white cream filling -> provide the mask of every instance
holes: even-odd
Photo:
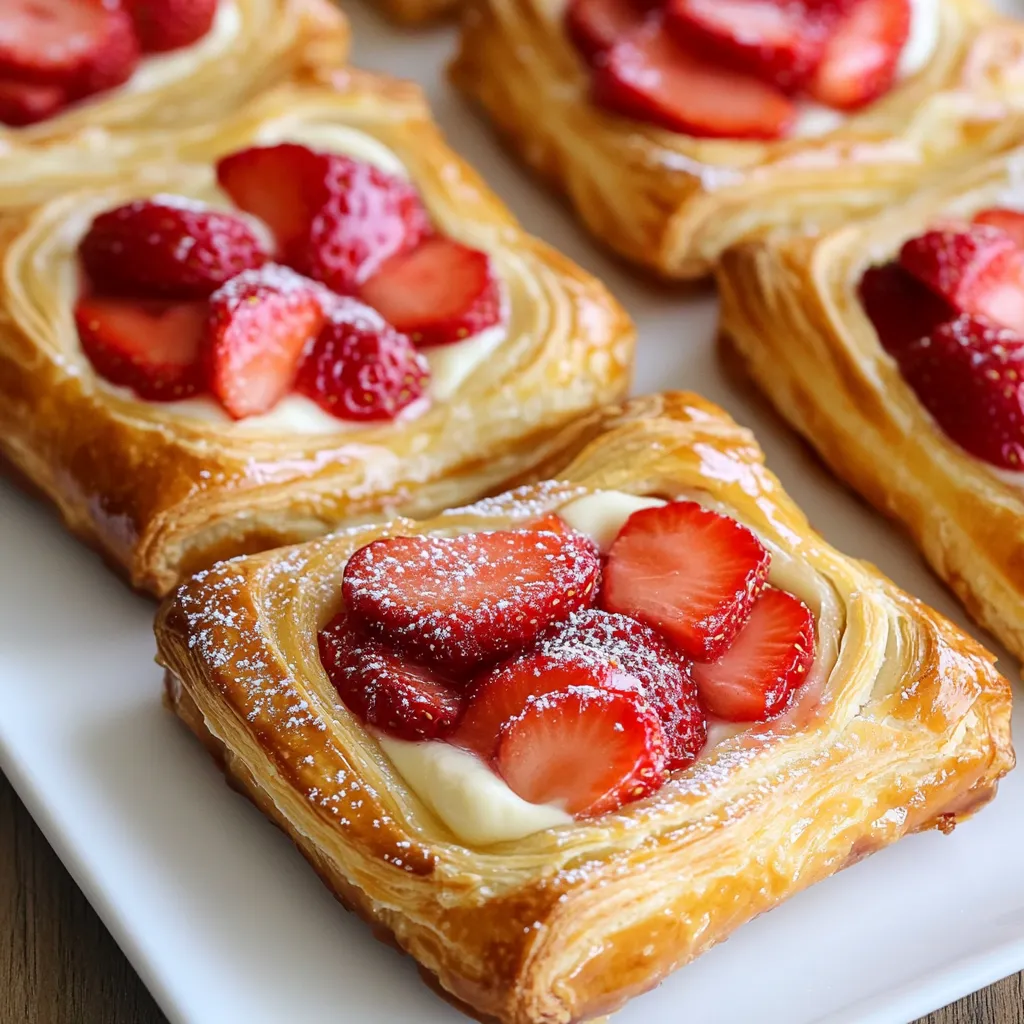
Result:
[[[910,32],[901,54],[897,75],[897,81],[910,77],[918,72],[928,63],[938,43],[941,20],[940,0],[910,0],[911,12]],[[798,106],[798,115],[790,137],[814,137],[824,135],[840,128],[849,116],[841,111],[809,101],[799,101]]]
[[[515,794],[501,778],[472,753],[445,742],[409,742],[379,734],[380,744],[406,783],[459,839],[472,845],[487,845],[503,841],[519,839],[545,829],[572,822],[573,817],[557,806],[531,804]]]
[[[473,754],[442,741],[408,742],[377,734],[382,747],[408,786],[422,799],[460,840],[475,846],[522,838],[573,820],[561,807],[532,804],[517,796],[491,768]],[[783,552],[772,549],[771,583],[802,599],[818,618],[819,650],[803,690],[816,693],[837,658],[839,637],[839,613],[834,594],[805,564]],[[599,491],[580,497],[554,510],[570,527],[592,538],[603,552],[609,548],[630,515],[639,510],[663,506],[667,501],[618,491]],[[720,743],[749,728],[750,724],[710,720],[708,738],[702,757]]]
[[[230,50],[242,27],[242,15],[234,0],[220,0],[216,16],[209,32],[200,40],[191,46],[163,54],[145,57],[129,81],[120,88],[129,93],[154,91],[174,82],[189,77],[194,70],[202,64],[224,57]]]

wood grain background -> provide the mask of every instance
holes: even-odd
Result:
[[[0,774],[0,1024],[165,1024],[165,1019],[4,778]],[[1024,1024],[1024,975],[1017,975],[925,1018],[920,1024]]]

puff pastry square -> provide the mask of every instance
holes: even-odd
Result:
[[[146,161],[175,159],[178,130],[206,126],[209,131],[249,100],[281,82],[306,80],[317,68],[339,66],[347,57],[349,37],[347,21],[331,0],[220,0],[217,19],[206,37],[190,47],[162,55],[145,57],[132,79],[122,87],[98,95],[46,121],[22,129],[0,125],[0,208],[27,206],[116,173],[140,169]]]
[[[1024,68],[1024,26],[997,16],[981,0],[939,0],[938,40],[926,65],[880,100],[826,134],[771,143],[695,138],[606,113],[588,100],[590,72],[562,27],[564,0],[476,0],[465,13],[461,49],[450,70],[456,84],[483,107],[514,152],[569,198],[588,227],[598,238],[626,258],[667,277],[687,279],[708,275],[722,251],[743,238],[768,231],[836,225],[895,201],[919,186],[921,178],[942,168],[968,164],[1019,141],[1023,131],[1021,85]]]
[[[1018,149],[923,193],[894,210],[818,237],[749,244],[724,255],[719,274],[722,297],[722,331],[733,341],[751,373],[787,420],[818,450],[832,469],[870,502],[905,525],[938,575],[956,592],[974,618],[1024,660],[1024,488],[1016,473],[1002,473],[962,449],[935,423],[880,342],[858,298],[858,284],[867,267],[894,258],[903,242],[946,217],[969,217],[988,206],[1020,205],[1024,190],[1024,150]]]
[[[609,1012],[786,897],[911,832],[932,827],[947,829],[985,803],[1014,760],[1009,735],[1010,691],[985,651],[940,616],[904,594],[872,567],[839,554],[816,535],[767,469],[752,435],[694,394],[666,394],[585,416],[565,432],[546,481],[430,520],[346,531],[306,545],[221,564],[185,584],[157,615],[156,632],[171,705],[217,757],[228,776],[289,834],[338,898],[418,960],[426,976],[474,1015],[511,1024],[565,1024]],[[353,551],[381,535],[508,528],[597,489],[671,497],[685,494],[737,517],[756,531],[818,618],[820,660],[810,673],[806,696],[783,718],[729,738],[650,797],[603,817],[556,827],[514,842],[473,849],[457,841],[404,784],[376,742],[338,701],[317,655],[317,632],[338,611],[344,562]]]
[[[56,503],[71,528],[101,549],[138,587],[159,594],[217,558],[310,538],[335,527],[395,512],[425,513],[491,493],[544,458],[568,419],[624,394],[629,382],[634,328],[603,286],[522,230],[475,174],[445,146],[417,87],[353,72],[337,72],[321,86],[288,86],[266,94],[235,117],[186,138],[189,156],[207,161],[249,145],[288,140],[327,147],[356,143],[404,166],[441,231],[491,255],[508,297],[507,327],[500,343],[453,388],[416,419],[324,434],[240,432],[227,425],[182,417],[166,406],[133,400],[104,386],[82,354],[71,312],[77,288],[75,250],[93,215],[133,197],[169,192],[216,201],[212,163],[145,166],[102,189],[68,194],[0,223],[0,268],[4,280],[0,313],[0,447],[15,467]]]

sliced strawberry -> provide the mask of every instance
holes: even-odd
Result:
[[[592,608],[579,611],[568,621],[551,626],[535,647],[489,671],[475,682],[463,717],[451,739],[488,759],[494,756],[502,726],[525,708],[530,698],[574,686],[639,691],[659,715],[665,734],[667,771],[688,767],[699,756],[707,738],[707,725],[688,663],[651,629],[634,620]]]
[[[8,79],[0,79],[0,123],[16,127],[37,123],[46,120],[60,112],[67,103],[67,93],[63,86],[30,84]]]
[[[307,233],[291,246],[286,260],[297,269],[341,294],[354,294],[389,258],[414,249],[432,230],[429,217],[414,186],[407,180],[390,174],[371,164],[334,154],[328,157],[325,185],[328,197],[314,217]]]
[[[905,243],[900,254],[900,263],[919,280],[961,312],[984,317],[1017,331],[1024,332],[1024,254],[1009,235],[997,228],[986,225],[971,225],[962,230],[944,229],[930,231]]]
[[[1019,248],[1024,249],[1024,212],[1007,208],[989,208],[978,213],[974,218],[974,223],[989,226],[1001,230],[1009,236]]]
[[[172,298],[205,298],[243,271],[263,266],[269,257],[253,229],[240,218],[176,196],[159,196],[132,202],[97,216],[81,243],[79,252],[90,278],[98,289],[113,293]]]
[[[82,348],[97,373],[111,383],[130,388],[142,399],[150,401],[170,401],[188,397],[203,389],[203,375],[199,354],[207,314],[206,303],[173,303],[95,298],[85,298],[76,305],[75,317]]]
[[[286,143],[278,145],[245,149],[223,158],[217,164],[218,183],[239,208],[259,218],[269,226],[282,250],[286,251],[308,232],[316,213],[329,198],[326,184],[329,162],[325,156],[299,144]]]
[[[584,537],[527,531],[498,531],[450,536],[397,537],[376,541],[354,553],[345,568],[343,589],[346,606],[361,627],[406,651],[412,658],[467,671],[527,646],[550,624],[593,602],[600,574],[600,561],[592,545]]]
[[[310,397],[328,412],[342,419],[363,421],[390,420],[426,393],[430,377],[429,365],[408,338],[386,323],[374,310],[354,299],[339,297],[329,305],[328,320],[302,364],[296,382],[296,390]]]
[[[400,739],[415,741],[441,738],[454,726],[461,708],[461,698],[451,681],[436,670],[408,661],[380,642],[366,637],[353,628],[345,613],[340,613],[320,632],[318,638],[320,657],[329,678],[348,708],[364,722]]]
[[[0,74],[26,82],[55,85],[72,85],[89,63],[108,46],[111,36],[119,34],[123,13],[93,0],[5,0],[0,18]]]
[[[558,534],[567,534],[574,532],[564,520],[555,513],[551,512],[534,521],[529,523],[522,528],[530,531],[547,532],[552,532]]]
[[[1021,383],[1024,378],[1024,338],[983,319],[965,315],[938,328],[933,335],[909,346],[902,354],[900,365],[906,379],[924,405],[950,438],[974,455],[998,467],[1018,471],[1024,468],[1024,400]]]
[[[702,700],[712,715],[727,721],[745,722],[766,720],[784,710],[793,692],[803,684],[815,655],[815,622],[812,614],[802,602],[786,593],[769,587],[755,604],[749,620],[726,653],[714,663],[695,663],[694,673]]]
[[[595,67],[592,79],[593,102],[613,112],[674,131],[702,137],[774,139],[784,136],[795,118],[795,105],[780,91],[749,74],[728,69],[677,43],[664,31],[646,27],[617,43]]]
[[[656,712],[637,694],[589,687],[574,687],[531,700],[523,711],[504,726],[496,759],[496,768],[514,792],[533,804],[557,804],[576,817],[588,817],[617,810],[620,806],[648,795],[665,783],[664,734]]]
[[[799,0],[669,0],[666,9],[666,29],[682,43],[708,51],[739,71],[747,71],[789,93],[798,89],[813,72],[822,58],[828,38],[838,16],[834,7],[827,4],[809,5]]]
[[[824,54],[808,86],[810,94],[824,104],[842,110],[853,110],[864,106],[888,92],[896,80],[900,57],[909,37],[911,22],[911,0],[857,0],[833,31],[827,43]]]
[[[217,12],[218,0],[124,0],[132,18],[138,37],[145,52],[161,52],[175,50],[195,43],[209,32]]]
[[[414,343],[423,347],[458,342],[498,323],[501,318],[501,293],[487,254],[446,238],[432,238],[410,252],[395,256],[386,262],[360,289],[361,298],[379,311],[389,323],[410,337]]]
[[[565,12],[565,26],[570,39],[587,60],[592,62],[620,40],[642,26],[650,18],[650,11],[645,9],[637,0],[570,0]]]
[[[710,662],[722,655],[749,618],[753,604],[765,584],[771,557],[754,534],[736,521],[686,500],[635,512],[628,518],[609,552],[601,601],[603,608],[638,619],[661,632],[687,656]]]
[[[109,19],[107,32],[101,45],[97,46],[68,85],[69,95],[74,99],[81,99],[112,89],[125,83],[135,71],[141,58],[139,43],[130,18],[121,8],[109,4]]]
[[[325,320],[317,285],[284,267],[270,264],[239,274],[211,296],[209,320],[206,337],[206,358],[211,389],[229,414],[238,419],[267,412],[291,389],[304,352],[317,336]]]
[[[881,345],[895,357],[908,345],[931,334],[940,324],[956,318],[957,312],[952,306],[919,281],[897,262],[870,267],[862,277],[859,289],[861,302],[878,335]]]

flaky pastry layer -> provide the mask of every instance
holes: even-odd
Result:
[[[0,222],[0,447],[16,467],[56,503],[72,529],[101,548],[141,588],[161,595],[183,577],[223,557],[314,537],[342,525],[392,513],[425,514],[493,492],[543,459],[568,419],[623,395],[628,386],[634,334],[627,316],[601,285],[544,244],[526,235],[473,171],[446,147],[417,88],[346,70],[320,86],[289,86],[266,94],[234,118],[181,136],[188,156],[205,161],[259,141],[276,141],[323,126],[354,128],[387,147],[402,162],[442,232],[491,253],[508,298],[507,336],[453,393],[414,419],[364,426],[340,424],[338,434],[242,433],[225,424],[184,418],[158,403],[136,402],[99,381],[80,349],[72,314],[78,283],[74,249],[95,213],[137,196],[167,191],[217,201],[212,164],[151,165],[146,158],[134,174],[102,189],[70,194]]]
[[[722,297],[722,331],[734,342],[751,373],[787,420],[814,445],[835,472],[879,509],[904,523],[937,573],[954,589],[974,618],[1022,659],[1024,654],[1024,473],[1002,473],[963,450],[934,422],[883,347],[857,296],[860,279],[868,266],[894,258],[902,244],[945,216],[969,217],[984,207],[1024,201],[1024,148],[984,164],[878,216],[816,238],[753,243],[724,255],[718,274]]]
[[[415,26],[447,17],[456,11],[462,0],[377,0],[383,13],[391,20],[400,24]]]
[[[348,23],[332,0],[220,0],[219,15],[209,36],[187,49],[144,58],[134,77],[122,87],[95,96],[42,123],[22,128],[0,126],[0,209],[33,205],[63,192],[143,167],[145,161],[157,163],[177,158],[178,130],[204,126],[211,132],[242,105],[281,82],[306,82],[318,69],[339,67],[347,57],[349,38]]]
[[[988,653],[936,613],[906,595],[869,565],[844,557],[816,535],[767,469],[752,435],[694,394],[666,394],[589,414],[566,429],[547,467],[551,480],[430,519],[348,530],[309,544],[218,565],[185,584],[161,608],[156,624],[160,660],[167,669],[169,703],[215,754],[231,779],[289,834],[338,898],[416,958],[428,978],[475,1016],[511,1024],[565,1024],[609,1012],[789,895],[915,830],[951,827],[987,801],[1014,758],[1009,736],[1010,692]],[[804,566],[830,596],[839,641],[827,672],[785,717],[728,739],[649,798],[607,815],[481,849],[462,846],[405,784],[374,740],[340,702],[317,657],[317,631],[338,611],[344,562],[354,550],[382,535],[509,528],[595,489],[658,495],[695,494],[737,515],[776,550]]]
[[[461,50],[450,69],[454,82],[485,109],[517,155],[568,197],[593,234],[623,256],[670,278],[697,278],[710,273],[720,253],[739,240],[768,231],[834,226],[883,206],[918,188],[923,177],[940,169],[969,164],[1024,138],[1024,25],[995,16],[981,0],[941,0],[938,41],[928,65],[837,130],[823,136],[768,143],[694,138],[609,114],[589,102],[590,72],[561,26],[565,0],[473,0],[464,16]]]

